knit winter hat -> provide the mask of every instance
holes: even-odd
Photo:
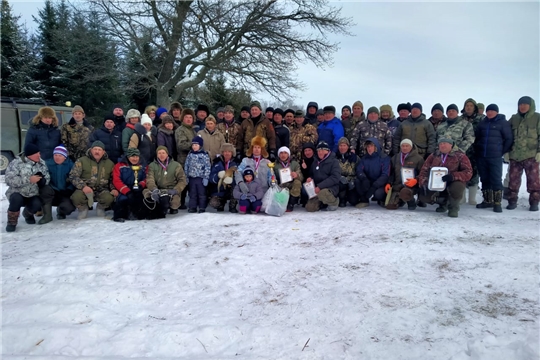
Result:
[[[343,143],[347,145],[348,146],[350,146],[350,144],[349,140],[345,137],[341,137],[338,142],[338,146]]]
[[[236,155],[236,150],[232,144],[228,143],[223,143],[220,148],[220,152],[222,156],[223,154],[223,152],[228,151],[232,152],[232,156],[235,157]]]
[[[165,151],[168,155],[169,154],[168,149],[167,147],[163,146],[158,146],[156,150],[156,154],[161,150]]]
[[[101,149],[105,150],[105,146],[104,143],[98,140],[97,140],[92,143],[91,148],[98,147],[103,148]]]
[[[444,113],[444,110],[443,106],[439,103],[437,103],[432,107],[431,112],[432,114],[435,110],[439,110]]]
[[[391,105],[387,104],[380,106],[380,112],[382,113],[384,111],[388,111],[390,113],[390,117],[394,116],[393,115],[393,111]]]
[[[280,108],[276,108],[273,112],[274,115],[278,114],[282,116],[283,118],[284,114],[284,113],[282,109]]]
[[[532,98],[528,96],[524,96],[520,98],[518,102],[518,106],[522,104],[532,105]]]
[[[195,136],[192,140],[192,144],[197,144],[202,148],[203,146],[203,142],[204,144],[203,138],[200,136]]]
[[[114,114],[110,113],[112,114],[106,114],[108,115],[104,116],[103,123],[104,123],[108,120],[114,121],[115,117]]]
[[[289,108],[290,109],[288,109],[284,111],[284,115],[282,116],[284,116],[288,113],[294,114],[293,115],[293,116],[295,115],[295,111],[294,110]]]
[[[225,112],[229,112],[234,113],[235,111],[235,109],[230,105],[226,105],[228,106],[225,106],[223,111]]]
[[[420,109],[418,110],[423,111],[422,106],[420,103],[415,103],[411,106],[411,110],[415,108]]]
[[[210,112],[208,106],[204,104],[199,104],[196,109],[195,112],[201,111],[201,110],[206,112],[207,115],[207,117]]]
[[[171,115],[167,115],[165,116],[164,116],[162,120],[162,124],[164,125],[168,123],[172,123],[174,126],[175,122],[174,119]]]
[[[126,119],[135,118],[140,118],[141,116],[140,112],[138,110],[134,109],[129,109],[126,115]]]
[[[290,156],[290,149],[288,147],[284,146],[283,146],[279,148],[278,153],[278,157],[280,153],[285,152]]]
[[[359,101],[356,101],[354,102],[352,107],[355,108],[353,107],[360,106],[363,110],[364,106],[362,102],[358,100]]]
[[[75,105],[73,108],[72,113],[77,112],[81,112],[81,113],[85,114],[84,110],[83,109],[80,105]]]
[[[323,141],[320,141],[318,144],[316,149],[319,150],[324,150],[331,151],[331,150],[327,142]]]
[[[246,175],[250,175],[254,177],[254,172],[252,168],[248,166],[243,170],[243,176],[245,177]]]
[[[413,146],[413,142],[409,139],[404,139],[400,142],[400,146],[404,144],[407,144],[411,146],[411,147]]]
[[[452,145],[453,147],[454,143],[454,140],[453,140],[449,138],[441,138],[438,140],[438,144],[444,143],[448,143]]]
[[[265,111],[265,113],[269,111],[272,112],[274,112],[274,108],[272,107],[267,107]]]
[[[62,145],[58,145],[58,146],[54,148],[53,152],[53,156],[54,154],[58,154],[64,156],[66,159],[68,156],[68,152],[66,148]]]
[[[304,118],[305,116],[303,111],[301,110],[296,110],[295,114],[294,112],[294,117],[297,118],[299,117]]]
[[[249,113],[250,111],[250,107],[248,106],[243,106],[241,109],[241,111],[245,111]]]
[[[335,114],[336,112],[336,110],[335,106],[326,106],[323,108],[323,112],[326,113],[331,113]]]
[[[163,113],[167,113],[167,109],[163,107],[159,107],[156,111],[156,118],[158,118],[158,120]],[[141,122],[142,124],[142,121]]]
[[[141,125],[144,125],[146,123],[152,124],[152,120],[151,119],[147,114],[143,114],[141,118]],[[156,114],[156,116],[158,119],[159,117]],[[157,112],[155,113],[157,114]]]
[[[369,108],[368,111],[368,116],[371,113],[377,113],[379,116],[379,109],[377,107],[373,106]]]
[[[452,104],[448,105],[448,106],[446,110],[448,112],[450,110],[454,110],[459,112],[459,109],[457,105],[455,104]]]
[[[323,109],[318,109],[316,113],[317,116],[322,115],[324,115],[324,113]]]
[[[488,105],[486,109],[485,108],[486,112],[489,111],[496,111],[498,114],[499,110],[499,107],[495,104],[492,104]]]
[[[348,109],[350,113],[351,111],[352,113],[352,110],[350,106],[348,105],[346,105],[342,107],[341,111],[343,112],[344,109]]]
[[[411,109],[411,105],[408,101],[408,103],[402,103],[398,105],[397,110],[399,113],[402,110],[408,110],[410,112],[412,108]]]
[[[216,124],[217,122],[214,116],[213,115],[209,115],[205,120],[205,123],[210,122],[214,122]]]
[[[136,148],[128,148],[126,155],[128,158],[134,156],[140,156],[140,151]]]
[[[485,109],[485,105],[482,103],[478,103],[477,105],[478,109]]]
[[[256,107],[258,107],[262,112],[262,108],[261,105],[259,101],[253,101],[250,105],[250,111],[251,109],[251,108]]]
[[[31,156],[39,152],[40,152],[40,150],[38,146],[32,143],[27,143],[24,148],[24,152],[27,157],[30,156]]]
[[[216,110],[216,114],[220,112],[225,112],[225,108],[224,107],[220,107]]]

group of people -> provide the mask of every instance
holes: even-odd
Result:
[[[494,103],[485,108],[473,99],[466,99],[462,111],[453,103],[444,110],[440,103],[432,106],[430,119],[425,117],[421,103],[403,103],[398,105],[396,118],[391,106],[370,107],[365,115],[363,103],[359,101],[341,108],[341,118],[337,118],[335,106],[319,107],[316,102],[309,102],[306,110],[263,108],[257,100],[238,112],[230,105],[220,108],[214,117],[203,103],[193,110],[174,102],[169,109],[149,105],[143,114],[133,108],[125,114],[118,104],[104,119],[101,129],[92,129],[81,106],[74,106],[72,119],[60,128],[54,109],[41,107],[28,131],[23,152],[7,167],[5,181],[9,187],[6,196],[9,200],[7,232],[15,231],[21,208],[27,224],[36,224],[35,215],[41,212],[40,225],[53,221],[52,207],[57,206],[57,219],[63,219],[77,209],[79,219],[84,219],[95,204],[98,216],[103,216],[106,210],[113,209],[115,221],[161,218],[184,209],[191,213],[204,213],[208,204],[221,212],[227,207],[231,213],[259,212],[264,194],[273,185],[289,190],[288,212],[300,204],[308,211],[333,211],[348,204],[361,208],[368,207],[371,200],[392,211],[406,205],[409,210],[438,203],[437,211],[456,218],[468,191],[468,202],[478,208],[489,208],[502,213],[502,198],[508,199],[507,210],[516,209],[522,173],[526,172],[530,211],[537,211],[540,198],[540,116],[531,97],[525,96],[518,100],[517,113],[507,120]],[[443,187],[436,188],[434,171],[442,170]],[[483,202],[476,205],[476,192],[481,179]],[[509,171],[503,184],[503,161],[510,162]]]

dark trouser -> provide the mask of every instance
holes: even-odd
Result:
[[[359,197],[357,192],[355,188],[354,187],[351,191],[349,188],[348,184],[344,184],[340,183],[339,188],[339,193],[338,195],[340,204],[341,203],[345,203],[348,201],[351,205],[355,206],[359,201]]]
[[[119,195],[116,199],[114,206],[114,213],[113,218],[116,219],[121,218],[126,219],[130,219],[130,214],[139,220],[146,218],[146,207],[143,203],[143,195],[141,191],[131,191],[132,195],[128,197],[129,196],[123,195]]]
[[[186,199],[188,192],[189,186],[186,186],[182,192],[181,191],[180,198],[180,206],[185,205],[186,201]]]
[[[247,200],[239,200],[239,210],[241,213],[245,213],[249,210],[253,212],[257,213],[259,212],[262,205],[262,201],[261,200],[257,200],[253,202],[250,201],[246,199]]]
[[[467,187],[476,186],[478,185],[479,181],[479,173],[477,161],[476,157],[473,152],[472,154],[468,152],[467,157],[469,158],[473,172],[472,176],[468,183],[467,182]]]
[[[199,206],[199,209],[206,209],[207,203],[206,187],[203,184],[203,179],[199,177],[195,178],[189,177],[189,209],[195,209]]]
[[[517,203],[518,193],[521,185],[521,181],[523,170],[526,174],[527,190],[529,193],[529,204],[538,204],[540,200],[540,186],[539,163],[535,161],[535,157],[521,161],[510,160],[510,164],[509,171],[510,175],[509,188],[509,194],[508,199],[509,203]]]
[[[503,190],[502,177],[502,157],[497,157],[495,158],[477,158],[476,161],[478,170],[482,184],[482,190],[491,190],[496,191]]]
[[[42,203],[39,196],[25,197],[18,193],[12,193],[9,199],[9,204],[8,211],[13,212],[19,212],[21,207],[26,207],[27,211],[33,214],[41,210]]]
[[[69,190],[59,191],[55,190],[50,186],[47,185],[40,189],[40,196],[44,204],[51,203],[52,205],[57,207],[57,213],[64,215],[69,215],[74,212],[76,208],[72,202],[70,198],[73,192]]]
[[[367,185],[367,181],[364,185],[359,179],[355,179],[355,186],[358,196],[359,202],[364,203],[368,203],[370,196],[369,192],[372,185],[373,184],[369,184],[369,188]],[[386,198],[386,194],[383,185],[383,187],[377,188],[373,194],[372,194],[375,200],[384,202]]]
[[[426,195],[419,195],[419,200],[431,204],[437,203],[445,205],[450,198],[459,202],[463,196],[463,194],[466,188],[465,182],[455,181],[450,183],[444,191],[438,192],[428,191]]]

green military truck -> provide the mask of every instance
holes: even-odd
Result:
[[[59,122],[59,126],[70,121],[72,114],[72,108],[65,106],[56,106],[46,105],[43,103],[12,99],[1,97],[0,138],[0,146],[1,150],[0,161],[0,168],[1,174],[4,174],[9,162],[23,150],[25,143],[26,134],[33,118],[37,115],[39,108],[46,106],[52,107],[56,112]]]

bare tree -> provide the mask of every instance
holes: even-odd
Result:
[[[140,54],[139,61],[145,71],[136,75],[149,80],[148,87],[156,91],[158,105],[168,105],[172,99],[177,99],[184,91],[202,82],[210,71],[219,71],[225,73],[232,87],[268,92],[275,98],[281,99],[290,97],[290,91],[303,89],[304,85],[296,80],[294,73],[299,62],[311,62],[320,67],[330,66],[339,44],[328,39],[327,34],[351,35],[347,30],[352,20],[341,16],[341,9],[330,5],[327,0],[290,0],[286,1],[268,0],[195,0],[191,1],[171,0],[162,1],[106,0],[89,0],[90,8],[105,15],[110,34],[117,39],[125,54]],[[148,57],[144,47],[150,44],[155,56]]]

